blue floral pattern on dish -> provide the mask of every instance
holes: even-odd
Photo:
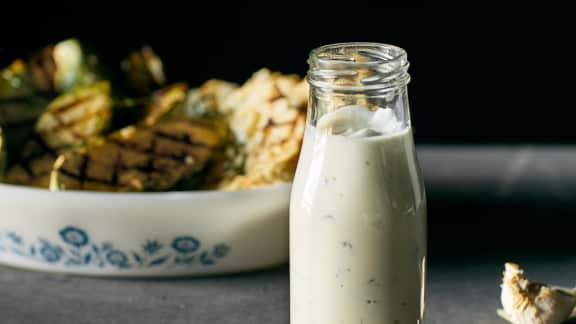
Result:
[[[89,234],[83,229],[75,226],[66,226],[58,231],[61,242],[55,242],[40,238],[35,241],[27,241],[20,235],[12,231],[0,232],[0,254],[12,254],[42,262],[54,265],[63,265],[69,267],[109,267],[121,269],[182,266],[210,266],[228,255],[230,248],[227,244],[219,243],[212,247],[204,248],[200,240],[192,236],[186,235],[178,236],[168,242],[161,242],[157,240],[147,240],[136,250],[121,250],[115,247],[112,242],[106,241],[99,243],[92,241]]]
[[[153,255],[160,251],[163,247],[164,246],[157,241],[155,240],[150,240],[146,242],[143,247],[143,251],[144,251],[150,255]]]
[[[172,243],[172,248],[176,251],[182,253],[191,253],[197,251],[200,246],[200,242],[194,238],[189,236],[182,236],[174,239]]]
[[[42,258],[45,262],[52,263],[58,263],[60,260],[62,256],[63,252],[62,248],[59,246],[55,246],[46,241],[42,241],[40,245],[39,252]]]
[[[59,231],[59,233],[63,241],[78,248],[85,246],[88,242],[88,237],[85,231],[76,227],[68,226]]]

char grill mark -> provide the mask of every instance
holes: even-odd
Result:
[[[204,156],[203,149],[209,151],[214,147],[206,143],[195,140],[193,135],[188,133],[189,129],[171,132],[167,130],[162,131],[151,128],[142,128],[124,138],[116,136],[111,136],[100,146],[88,148],[88,151],[75,153],[67,158],[70,163],[65,163],[55,172],[60,172],[64,176],[78,182],[80,189],[92,185],[102,185],[119,190],[146,187],[149,183],[157,184],[161,187],[179,179],[190,172],[189,167],[199,166],[198,162],[203,162]],[[110,150],[115,152],[113,162],[110,166],[106,166],[106,160],[97,158],[96,154]],[[93,173],[100,168],[108,171],[98,174]],[[128,175],[132,175],[134,182],[126,181]],[[178,151],[173,153],[166,152],[166,148]],[[87,165],[95,165],[91,172]],[[74,159],[78,159],[79,164],[74,162]],[[191,128],[196,124],[190,123]],[[92,156],[92,160],[86,159]],[[71,188],[76,185],[72,184]],[[98,167],[99,163],[102,167]]]
[[[93,95],[92,95],[77,99],[76,100],[69,103],[61,106],[54,110],[53,114],[62,113],[71,110],[75,107],[83,104],[87,102],[91,101],[97,97]]]
[[[155,136],[184,144],[192,146],[196,146],[203,147],[211,149],[212,147],[206,143],[193,140],[188,133],[184,133],[177,135],[178,134],[173,134],[162,131],[157,130],[153,132]]]
[[[38,173],[36,173],[32,170],[31,165],[34,161],[38,160],[45,156],[51,157],[55,159],[57,157],[57,153],[46,144],[43,139],[35,134],[31,137],[30,141],[26,145],[31,152],[24,152],[18,160],[16,165],[21,167],[31,178],[36,178],[44,176],[50,173],[50,170],[43,171]]]
[[[110,142],[117,146],[121,149],[135,153],[144,154],[149,155],[151,159],[158,158],[166,158],[171,159],[178,162],[185,162],[187,155],[182,153],[180,154],[167,154],[155,151],[156,145],[152,147],[148,148],[143,148],[139,146],[132,142],[124,142],[118,139],[110,139]]]
[[[53,134],[62,131],[70,131],[72,132],[71,128],[76,125],[84,123],[98,117],[107,117],[109,114],[109,112],[104,110],[99,110],[86,115],[79,119],[73,120],[69,122],[63,122],[58,114],[55,114],[54,117],[58,124],[57,126],[50,129],[44,130],[40,130],[39,133],[44,135],[45,134]],[[75,134],[81,137],[79,138],[83,138],[85,137],[77,133]]]

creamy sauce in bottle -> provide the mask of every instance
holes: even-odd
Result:
[[[422,323],[426,246],[426,208],[425,195],[416,158],[411,127],[397,119],[392,109],[378,108],[373,110],[360,106],[349,106],[339,108],[322,116],[314,126],[308,125],[293,187],[290,210],[291,270],[291,324],[391,324]]]

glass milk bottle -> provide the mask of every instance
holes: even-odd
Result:
[[[415,152],[406,90],[409,80],[407,55],[403,49],[390,45],[371,43],[344,43],[324,46],[312,51],[309,58],[310,97],[304,142],[291,195],[290,220],[291,324],[406,324],[423,323],[426,246],[426,204],[424,188]]]

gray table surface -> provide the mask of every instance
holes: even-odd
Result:
[[[121,279],[105,279],[63,276],[0,267],[0,320],[1,324],[26,323],[125,323],[163,323],[272,324],[289,322],[289,293],[288,270],[286,266],[275,269],[239,275],[199,278],[131,280]],[[504,259],[492,258],[488,261],[477,258],[464,258],[460,261],[455,257],[431,264],[428,273],[426,323],[448,324],[453,323],[505,323],[495,315],[495,310],[499,305],[499,283]],[[536,280],[562,285],[573,286],[576,280],[576,254],[571,257],[520,257],[515,260],[526,268],[528,276]]]
[[[104,279],[62,276],[0,267],[0,324],[40,323],[59,324],[105,323],[140,324],[184,323],[205,324],[273,324],[289,322],[289,308],[288,271],[285,267],[240,275],[172,280],[136,280]],[[516,147],[501,147],[496,151],[486,147],[475,148],[457,147],[445,148],[425,147],[419,150],[426,180],[436,194],[446,192],[453,198],[454,194],[486,197],[493,201],[517,199],[527,205],[531,201],[571,206],[575,203],[576,174],[570,162],[576,160],[576,147],[550,148]],[[494,314],[499,304],[499,285],[503,263],[511,258],[525,268],[529,277],[538,281],[568,286],[576,285],[576,252],[553,255],[526,253],[521,256],[511,253],[504,253],[506,258],[497,257],[485,249],[481,255],[476,252],[439,259],[432,258],[428,273],[426,324],[449,324],[453,323],[492,324],[505,323]],[[459,223],[445,230],[461,231],[463,224]],[[468,250],[461,244],[453,250]],[[519,245],[511,237],[511,245]],[[573,235],[568,226],[566,235]]]

